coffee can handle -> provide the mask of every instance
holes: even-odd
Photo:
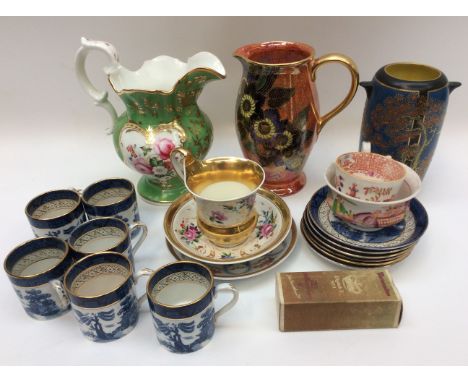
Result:
[[[144,268],[142,269],[136,273],[134,277],[135,283],[138,283],[141,277],[146,276],[150,277],[149,276],[155,271],[149,268]],[[146,294],[146,292],[139,297],[138,298],[138,303],[140,307],[142,307],[141,306],[145,300]]]
[[[216,298],[218,292],[222,292],[226,291],[232,293],[232,297],[230,301],[217,311],[215,313],[215,321],[223,314],[230,310],[237,302],[239,297],[239,295],[238,291],[232,284],[228,283],[222,283],[224,284],[220,284],[215,287],[215,292],[214,297]]]
[[[63,309],[67,308],[69,306],[70,302],[69,298],[66,292],[63,284],[62,281],[58,280],[59,279],[49,280],[49,285],[53,288],[59,301],[62,306],[60,307]]]
[[[131,238],[132,234],[136,229],[141,228],[142,232],[135,245],[132,244],[133,253],[135,254],[138,250],[147,236],[148,232],[147,226],[144,223],[140,222],[136,222],[129,227],[130,235]]]

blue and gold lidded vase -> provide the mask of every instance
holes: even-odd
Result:
[[[404,163],[416,171],[423,178],[433,156],[442,127],[448,103],[449,94],[456,88],[460,86],[461,82],[449,82],[444,73],[437,69],[426,65],[411,63],[393,63],[385,66],[378,70],[372,81],[359,83],[367,91],[367,100],[363,116],[360,139],[360,147],[363,141],[369,141],[372,147],[372,151],[384,155],[391,155],[393,159]]]

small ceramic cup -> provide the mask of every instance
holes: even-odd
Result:
[[[63,285],[71,301],[72,309],[80,327],[81,332],[89,339],[96,342],[106,342],[118,339],[129,333],[137,324],[139,313],[139,302],[144,301],[145,295],[138,299],[135,293],[135,284],[142,274],[134,276],[132,265],[128,259],[120,253],[112,252],[103,252],[84,257],[71,266],[65,275]]]
[[[80,224],[87,220],[79,193],[73,190],[64,189],[60,190],[49,191],[37,196],[28,203],[25,209],[25,212],[35,236],[40,237],[46,236],[53,237],[57,237],[64,240],[68,240],[73,230]]]
[[[153,273],[148,281],[147,288],[147,295],[159,343],[171,352],[180,353],[188,353],[198,350],[207,344],[213,336],[215,329],[215,323],[218,317],[226,312],[234,306],[238,299],[238,292],[234,286],[228,283],[214,286],[214,279],[210,270],[202,264],[189,261],[178,261],[164,266]],[[219,291],[229,291],[232,295],[232,299],[219,310],[215,312],[213,300]]]
[[[393,200],[399,192],[406,175],[406,169],[398,162],[389,157],[369,152],[351,152],[339,156],[335,162],[336,171],[335,176],[335,187],[341,192],[358,199],[377,202],[384,202]]]
[[[85,188],[81,193],[84,207],[88,219],[93,219],[99,217],[114,217],[124,221],[129,226],[140,221],[140,217],[138,207],[136,193],[133,184],[128,180],[121,178],[109,178],[94,183]],[[134,238],[141,230],[139,227],[132,232],[131,237]]]
[[[421,188],[421,180],[417,173],[404,164],[407,175],[400,190],[395,199],[391,201],[381,202],[368,201],[355,198],[337,190],[334,186],[335,172],[336,168],[332,162],[327,170],[325,174],[325,180],[329,188],[329,192],[326,200],[333,214],[353,228],[362,231],[372,231],[395,225],[402,221],[405,217],[409,208],[410,202],[419,192]]]
[[[72,258],[67,243],[63,240],[52,237],[44,237],[28,241],[13,249],[7,256],[4,262],[4,268],[23,307],[27,314],[37,320],[47,320],[57,317],[67,312],[70,308],[69,300],[61,286],[61,282],[67,269],[72,263]]]
[[[192,194],[197,206],[197,218],[199,227],[206,237],[216,245],[224,247],[232,247],[240,244],[245,241],[254,230],[256,226],[258,215],[254,207],[257,192],[264,182],[265,174],[261,166],[255,162],[247,159],[232,157],[222,157],[201,161],[196,160],[187,150],[176,148],[171,153],[171,160],[175,170],[184,181],[188,191]]]
[[[126,223],[119,219],[115,218],[97,218],[88,221],[77,227],[72,233],[69,240],[69,245],[74,259],[76,260],[93,253],[108,251],[118,252],[129,258],[132,264],[134,263],[134,255],[137,251],[147,236],[147,229],[146,225],[140,222],[134,223],[128,228]],[[139,228],[143,231],[136,243],[132,245],[131,232]]]

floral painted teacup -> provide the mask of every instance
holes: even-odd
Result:
[[[224,247],[230,247],[238,245],[245,241],[256,226],[258,215],[254,208],[256,193],[264,182],[265,174],[261,166],[255,162],[247,159],[231,157],[222,157],[201,161],[197,160],[187,151],[177,147],[171,154],[171,159],[175,170],[184,181],[187,188],[192,195],[196,203],[198,225],[207,238],[215,244]]]
[[[353,152],[340,155],[335,162],[336,171],[335,174],[335,187],[341,192],[352,197],[359,199],[376,202],[384,202],[394,200],[400,190],[406,175],[406,171],[403,165],[389,157],[369,152]]]
[[[421,187],[421,179],[415,171],[403,164],[407,173],[400,191],[394,200],[382,202],[368,201],[360,199],[350,196],[334,187],[334,182],[336,169],[333,162],[328,168],[325,174],[325,180],[329,188],[329,192],[326,200],[333,214],[353,228],[363,231],[372,231],[395,225],[405,218],[411,200],[416,197]]]

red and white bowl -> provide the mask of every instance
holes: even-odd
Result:
[[[373,201],[365,200],[349,195],[335,187],[336,169],[335,163],[332,163],[328,168],[325,174],[325,179],[330,191],[327,200],[331,210],[335,216],[357,229],[371,231],[394,225],[398,223],[404,219],[410,202],[418,193],[421,187],[421,180],[417,173],[406,165],[401,164],[404,168],[406,174],[402,181],[400,189],[393,200],[389,201]]]
[[[401,163],[387,156],[369,152],[350,152],[339,156],[335,161],[336,171],[334,182],[335,188],[344,193],[355,198],[369,201],[380,202],[395,200],[402,186],[406,175],[405,166]]]

